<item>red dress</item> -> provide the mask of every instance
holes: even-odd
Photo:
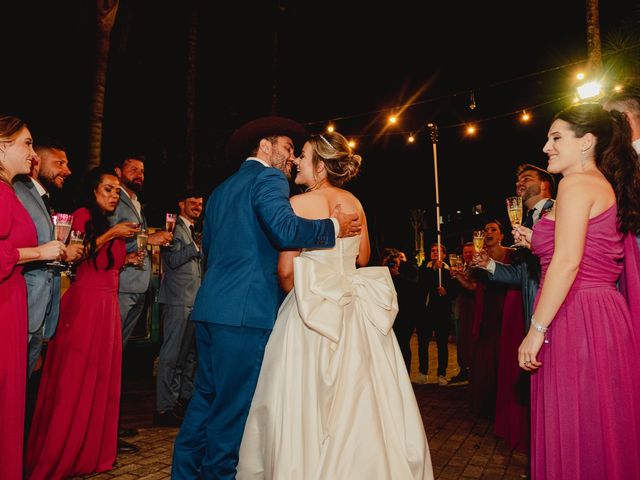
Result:
[[[103,246],[98,252],[96,269],[92,259],[85,260],[78,266],[76,279],[61,301],[60,318],[56,335],[49,344],[27,447],[26,465],[27,479],[53,480],[110,470],[116,457],[122,359],[121,322],[118,303],[118,291],[119,271],[125,260],[125,245],[123,239],[115,239]],[[79,209],[74,214],[73,229],[84,231],[90,213],[85,209]],[[107,269],[107,249],[113,253],[113,265]]]
[[[31,218],[10,186],[0,180],[0,313],[0,337],[2,341],[0,353],[0,476],[5,480],[22,480],[22,469],[27,359],[27,309],[26,286],[21,266],[16,266],[19,257],[18,248],[33,247],[37,246],[37,236],[35,227]]]
[[[496,413],[494,430],[496,435],[503,438],[510,447],[521,452],[529,452],[530,421],[529,378],[530,374],[520,369],[518,362],[518,349],[525,335],[523,315],[522,294],[520,287],[511,287],[507,292],[504,303],[499,355]]]

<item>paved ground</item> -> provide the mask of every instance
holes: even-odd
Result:
[[[466,400],[467,386],[454,386],[440,387],[434,384],[414,385],[414,390],[419,404],[428,438],[436,479],[526,479],[527,456],[510,450],[504,443],[493,435],[492,425],[489,421],[475,418],[471,413]],[[152,420],[155,399],[153,379],[149,374],[148,378],[134,376],[125,380],[122,413],[122,425],[139,428],[139,436],[129,439],[141,448],[139,454],[119,455],[116,467],[110,472],[91,476],[92,479],[150,480],[170,478],[172,447],[178,429],[153,427]],[[454,366],[448,373],[448,378],[456,374],[455,345],[450,344],[450,365]],[[431,365],[437,365],[434,342],[431,342]],[[412,378],[417,372],[417,365],[412,365]],[[435,369],[431,377],[435,383]]]

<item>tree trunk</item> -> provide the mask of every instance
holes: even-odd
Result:
[[[95,72],[92,103],[89,125],[89,149],[87,167],[88,171],[101,164],[101,151],[106,80],[110,45],[110,37],[115,21],[119,0],[97,0],[97,32]]]
[[[588,71],[590,76],[599,75],[602,71],[602,55],[600,31],[599,16],[599,0],[586,0],[586,14],[587,36],[588,62]]]
[[[195,181],[195,141],[196,91],[197,57],[197,30],[198,8],[198,0],[191,0],[191,9],[189,21],[187,59],[186,105],[186,177],[185,182],[187,189],[193,189]]]

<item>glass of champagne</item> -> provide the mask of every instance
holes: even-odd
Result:
[[[170,233],[173,233],[175,227],[177,216],[177,215],[173,213],[166,213],[165,222],[165,230]],[[165,246],[169,246],[171,244],[166,242]]]
[[[522,222],[523,210],[522,201],[522,197],[518,196],[511,196],[506,198],[506,202],[508,215],[511,223],[512,228],[515,229],[520,226]],[[518,246],[516,243],[512,247]]]
[[[54,225],[54,231],[56,239],[62,243],[66,243],[68,237],[72,227],[73,216],[69,214],[58,213],[58,214],[52,216],[52,221]],[[48,266],[60,267],[64,267],[66,265],[57,259],[52,262],[47,263]]]
[[[449,265],[452,272],[458,272],[459,270],[459,258],[457,254],[449,254]]]
[[[69,237],[69,245],[83,245],[85,236],[84,232],[77,230],[71,230]],[[72,269],[73,262],[68,262],[67,269],[65,272],[66,275],[70,277],[74,276]]]
[[[473,244],[475,252],[479,253],[482,249],[484,247],[485,231],[483,230],[474,230],[473,233]]]
[[[146,255],[148,236],[148,231],[142,227],[138,233],[137,233],[136,237],[138,253],[142,253]],[[144,257],[140,262],[135,265],[139,268],[142,268],[144,261]]]

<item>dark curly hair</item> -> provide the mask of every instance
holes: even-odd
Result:
[[[597,139],[595,147],[595,161],[598,168],[605,176],[612,186],[615,192],[620,232],[624,233],[631,232],[637,235],[640,233],[640,167],[638,163],[638,156],[632,145],[631,128],[625,115],[615,110],[608,112],[600,104],[592,103],[584,103],[570,106],[555,115],[554,120],[559,119],[567,122],[578,139],[589,133],[593,134]]]

